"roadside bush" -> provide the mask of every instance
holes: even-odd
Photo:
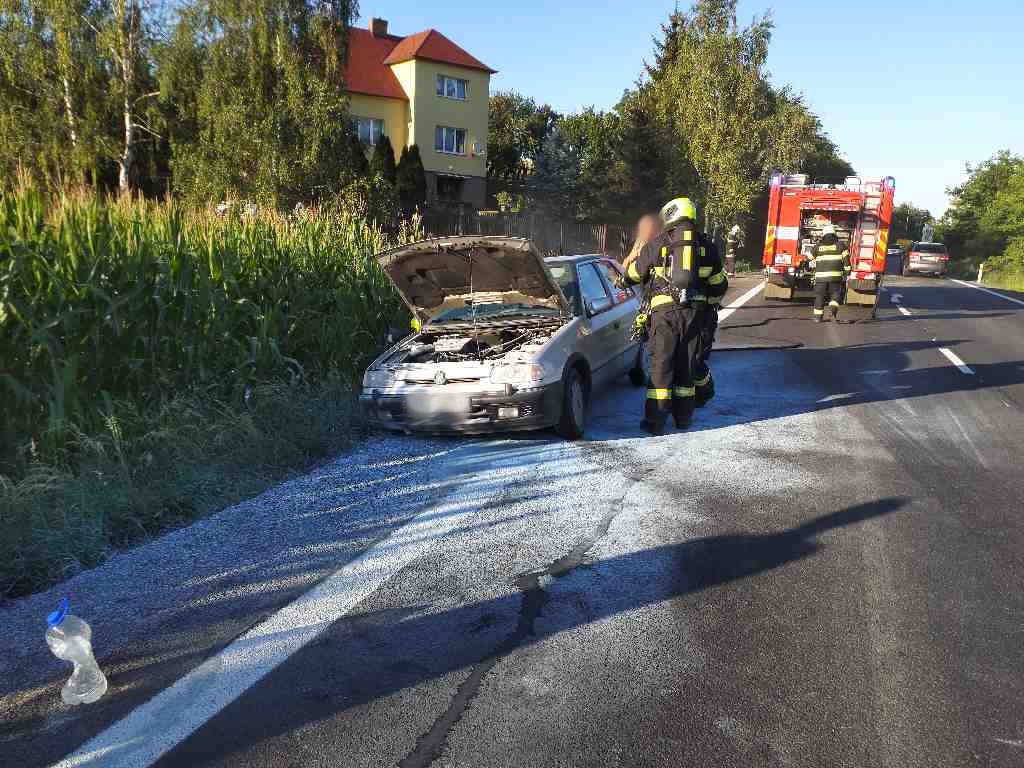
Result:
[[[1010,240],[1005,251],[1000,255],[985,261],[984,280],[985,284],[1019,291],[1024,290],[1024,238],[1015,238]]]

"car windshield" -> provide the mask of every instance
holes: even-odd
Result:
[[[945,254],[946,250],[944,245],[939,243],[917,243],[913,250],[920,253]]]
[[[461,322],[474,319],[479,320],[489,320],[502,317],[519,316],[532,316],[557,317],[560,313],[558,309],[544,306],[521,303],[499,303],[490,303],[467,304],[463,306],[450,308],[431,318],[431,323]]]
[[[574,314],[579,314],[579,290],[576,271],[575,264],[553,264],[549,262],[548,267],[557,284],[562,291],[572,308]]]

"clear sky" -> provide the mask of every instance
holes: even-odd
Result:
[[[975,0],[971,2],[936,2],[928,0],[860,0],[844,3],[815,0],[777,0],[773,12],[776,25],[768,65],[774,83],[789,84],[803,94],[847,159],[865,176],[889,174],[897,178],[897,202],[910,201],[940,216],[947,206],[946,187],[963,180],[965,163],[979,163],[1003,147],[1024,154],[1024,0]],[[651,38],[676,4],[671,0],[634,0],[630,2],[513,0],[505,3],[457,0],[428,3],[418,0],[361,0],[362,24],[372,15],[388,19],[392,33],[407,34],[433,26],[499,72],[491,81],[491,90],[515,90],[567,112],[589,105],[609,109],[641,73],[643,60],[651,56]],[[772,7],[761,0],[739,0],[741,24]]]

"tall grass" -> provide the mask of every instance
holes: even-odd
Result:
[[[996,288],[1019,292],[1024,292],[1024,272],[999,271],[1001,272],[985,273],[983,277],[983,281],[985,285]]]
[[[107,550],[184,521],[249,492],[339,445],[346,437],[352,383],[369,360],[401,305],[371,256],[387,245],[385,235],[363,221],[327,208],[292,218],[269,214],[247,217],[184,209],[175,204],[140,201],[106,202],[84,193],[51,198],[26,188],[0,195],[0,596],[20,593],[103,558]]]

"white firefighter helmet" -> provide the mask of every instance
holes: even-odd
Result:
[[[831,223],[827,223],[829,224],[825,224],[822,230],[822,236],[832,235],[836,234],[835,226]]]

